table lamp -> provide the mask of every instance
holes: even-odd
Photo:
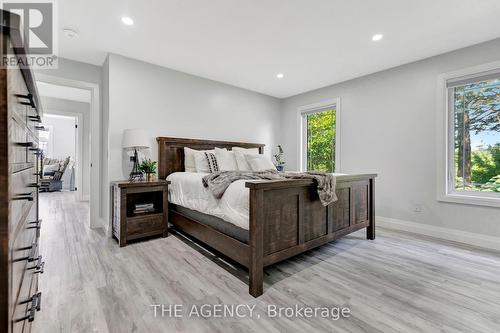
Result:
[[[137,150],[149,148],[149,141],[146,134],[143,130],[139,129],[125,129],[123,134],[122,143],[122,148],[127,149],[134,149],[134,156],[130,159],[134,161],[134,165],[132,170],[130,174],[129,181],[142,180],[143,174],[139,171],[139,167],[138,154]]]

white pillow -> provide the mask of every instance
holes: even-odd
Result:
[[[199,152],[214,152],[214,150],[196,150],[186,147],[184,147],[184,154],[185,168],[185,172],[197,172],[195,162],[195,154]],[[207,163],[207,168],[208,166],[208,161]]]
[[[194,154],[194,156],[196,172],[201,173],[210,173],[210,167],[208,163],[207,157],[205,154],[205,152],[214,154],[212,153],[214,152],[204,151],[199,151]]]
[[[246,160],[250,166],[252,171],[276,170],[276,167],[268,157],[264,155],[247,154],[245,157]]]
[[[235,153],[233,151],[229,151],[225,148],[215,148],[215,154],[219,170],[220,171],[234,171],[238,170]]]
[[[56,171],[59,171],[60,166],[57,162],[56,164],[52,164],[44,165],[43,168],[43,174],[52,174]]]
[[[238,168],[238,170],[243,171],[252,171],[252,170],[245,157],[245,155],[259,155],[259,149],[257,148],[251,148],[247,149],[239,147],[232,147],[232,151],[234,151]]]

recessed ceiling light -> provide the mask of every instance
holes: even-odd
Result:
[[[372,36],[372,41],[380,41],[383,37],[383,35],[381,34],[376,34]]]
[[[134,24],[134,22],[132,18],[125,16],[124,15],[121,19],[122,21],[125,25],[129,25],[130,26]]]
[[[68,28],[64,28],[63,31],[64,35],[70,38],[74,38],[78,37],[78,32],[72,29]]]
[[[280,79],[284,78],[284,74],[283,73],[280,73],[276,74],[276,76],[279,80]]]

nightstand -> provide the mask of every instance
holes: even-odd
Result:
[[[163,237],[168,237],[168,185],[170,182],[161,180],[152,182],[139,182],[119,181],[111,182],[112,196],[112,235],[118,240],[120,247],[126,246],[129,241],[152,236],[160,235]]]

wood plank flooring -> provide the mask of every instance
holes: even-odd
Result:
[[[42,294],[42,311],[37,313],[33,328],[36,332],[278,332],[500,332],[500,254],[418,236],[379,229],[375,241],[365,241],[365,230],[265,269],[265,295],[255,299],[248,294],[247,272],[221,260],[180,236],[154,239],[119,248],[115,240],[107,238],[102,231],[88,229],[88,205],[77,201],[74,193],[47,193],[41,195],[40,204],[42,218],[41,251],[46,261],[45,273],[39,277]],[[351,317],[334,320],[330,318],[270,318],[265,315],[268,304],[283,306],[304,305],[314,307],[329,306],[350,308]],[[190,306],[205,304],[254,305],[261,318],[187,318]],[[184,318],[154,317],[151,304],[184,304]]]

